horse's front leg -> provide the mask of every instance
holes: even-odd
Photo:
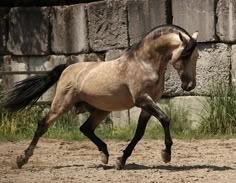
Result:
[[[108,163],[109,155],[106,143],[105,143],[99,138],[95,135],[94,131],[98,124],[107,117],[110,112],[100,110],[96,109],[94,109],[90,116],[86,121],[80,128],[80,131],[86,136],[97,146],[101,156],[101,161],[105,164],[107,164]]]
[[[159,108],[148,94],[145,94],[137,98],[136,102],[136,106],[139,107],[140,107],[146,111],[150,114],[154,116],[159,120],[162,125],[164,129],[165,137],[165,147],[167,147],[163,150],[162,151],[162,158],[165,163],[167,163],[171,161],[171,147],[173,143],[172,140],[170,132],[170,120],[168,116]]]
[[[116,169],[118,169],[119,170],[124,168],[126,161],[130,155],[131,155],[134,148],[139,141],[143,136],[145,132],[146,126],[151,116],[150,114],[143,110],[142,110],[139,116],[138,125],[136,130],[135,135],[134,137],[126,148],[123,152],[123,156],[118,158],[116,162]]]

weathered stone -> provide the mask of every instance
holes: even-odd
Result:
[[[216,26],[216,32],[221,41],[228,42],[235,42],[236,40],[236,1],[234,0],[218,0],[216,13],[218,20]]]
[[[227,84],[229,83],[230,77],[230,48],[228,45],[219,43],[217,44],[200,44],[199,46],[200,54],[198,63],[197,68],[197,84],[196,88],[193,92],[196,94],[200,95],[209,94],[209,86],[213,83],[221,82],[225,82]]]
[[[115,111],[110,114],[110,118],[112,121],[115,127],[116,126],[124,126],[128,124],[129,122],[129,120],[128,111],[126,110],[122,111]]]
[[[69,57],[67,58],[69,59],[67,59],[69,63],[74,64],[72,63],[85,62],[103,61],[104,60],[103,55],[98,54],[94,53],[89,53],[91,54],[85,54],[73,55]]]
[[[136,107],[132,107],[134,108],[129,109],[129,113],[130,121],[132,122],[136,122],[138,119],[141,112],[141,108]]]
[[[198,126],[201,119],[201,115],[203,114],[204,108],[205,97],[195,96],[181,96],[179,97],[165,98],[160,100],[157,104],[163,111],[170,110],[177,110],[182,113],[184,113],[186,114],[190,124],[193,128]],[[135,122],[137,121],[140,114],[141,110],[140,108],[135,107],[131,109],[130,110],[130,120],[131,122]],[[155,122],[156,124],[160,124],[158,120],[154,117],[152,116],[150,120],[150,122]],[[174,123],[174,121],[171,122]]]
[[[52,29],[52,33],[51,42],[52,52],[56,53],[65,54],[72,54],[76,53],[87,52],[89,48],[88,47],[88,37],[86,20],[85,5],[81,4],[80,5],[68,6],[58,7],[54,7],[52,13],[53,11],[51,18]]]
[[[131,123],[134,122],[136,123],[138,121],[140,113],[141,113],[141,108],[136,107],[132,107],[134,108],[129,109],[129,119]],[[150,118],[150,121],[157,122],[159,121],[153,116]]]
[[[53,69],[56,66],[60,64],[66,63],[66,61],[67,61],[65,56],[26,56],[22,57],[14,56],[5,56],[4,59],[4,71],[49,71]],[[28,73],[26,74],[19,74],[5,75],[3,78],[4,88],[9,88],[16,82],[25,79],[30,76],[35,75],[33,74]],[[40,97],[39,101],[52,101],[55,91],[55,86],[57,85],[55,85],[52,87]]]
[[[204,111],[206,110],[204,107],[206,100],[206,98],[205,97],[197,96],[179,96],[181,97],[176,97],[165,99],[161,99],[160,103],[161,108],[165,111],[165,109],[172,110],[177,110],[177,112],[180,112],[180,116],[182,114],[188,115],[186,116],[191,126],[193,128],[197,127],[200,123],[202,115],[204,115]],[[176,121],[172,121],[173,124]]]
[[[167,22],[167,8],[166,3],[167,5],[167,0],[128,0],[127,3],[128,14],[129,26],[129,32],[130,44],[132,45],[137,42],[143,38],[145,34],[155,27],[159,25],[166,24]]]
[[[232,82],[235,86],[236,84],[236,45],[232,45],[231,54],[231,76]]]
[[[104,1],[88,4],[88,18],[90,46],[93,51],[103,51],[111,49],[123,48],[128,46],[127,23],[127,17],[126,6],[124,1],[114,0],[107,0],[109,1]]]
[[[166,79],[164,95],[168,96],[185,95],[205,95],[210,94],[208,90],[210,85],[215,82],[220,81],[229,82],[230,62],[230,49],[228,45],[219,43],[217,44],[198,44],[199,52],[199,57],[197,63],[197,77],[196,75],[197,83],[195,89],[189,92],[184,92],[181,88],[181,82],[179,77],[176,71],[173,67],[169,65],[166,74]]]
[[[7,25],[6,27],[7,21],[7,16],[9,12],[9,8],[0,8],[0,55],[1,55],[5,54],[6,50],[6,45],[7,29]]]
[[[28,71],[28,62],[22,57],[17,57],[11,56],[7,55],[9,56],[4,56],[3,67],[3,71]],[[26,74],[15,74],[13,75],[3,75],[3,87],[6,89],[8,89],[12,87],[13,83],[17,82],[18,81],[22,80],[28,77],[30,75]]]
[[[215,15],[215,0],[173,0],[172,2],[173,20],[173,24],[179,25],[185,29],[191,34],[196,31],[198,30],[199,32],[199,36],[198,41],[201,42],[205,42],[212,41],[216,40],[215,33],[215,22],[216,24]]]
[[[49,71],[53,69],[55,67],[60,64],[65,64],[67,60],[65,56],[60,56],[52,55],[48,57],[30,57],[28,58],[29,68],[28,70],[31,71]],[[55,94],[56,88],[56,84],[55,84],[40,97],[38,101],[41,102],[50,102],[52,101]],[[33,75],[32,73],[31,75]]]
[[[116,59],[120,57],[124,52],[124,50],[108,50],[105,55],[105,61],[108,61]]]
[[[48,50],[49,28],[49,8],[28,7],[28,8],[24,7],[24,8],[17,7],[11,9],[9,15],[9,38],[7,43],[7,47],[8,51],[15,55],[43,55],[48,54]]]

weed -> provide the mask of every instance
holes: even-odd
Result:
[[[216,134],[227,135],[225,134],[231,135],[235,133],[236,131],[236,115],[235,111],[236,107],[236,87],[233,85],[230,86],[226,84],[222,83],[217,83],[219,84],[212,84],[209,90],[210,95],[208,96],[207,100],[203,103],[204,108],[204,112],[201,117],[201,124],[199,128],[200,133],[209,134],[218,135]]]

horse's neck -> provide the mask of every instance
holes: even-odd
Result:
[[[154,69],[156,73],[161,74],[165,74],[162,72],[165,72],[167,65],[170,60],[170,55],[169,57],[166,53],[168,52],[159,52],[153,47],[154,48],[143,50],[141,51],[136,53],[134,58],[135,62],[140,63],[144,65],[148,65]]]

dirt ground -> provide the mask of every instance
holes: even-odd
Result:
[[[12,160],[23,151],[28,145],[29,141],[15,142],[0,142],[0,182],[3,183],[55,183],[53,182],[68,183],[72,182],[81,183],[105,182],[126,183],[165,183],[169,182],[174,183],[198,182],[205,183],[236,183],[236,139],[220,140],[194,140],[188,141],[178,140],[174,140],[172,162],[168,164],[163,163],[160,156],[160,152],[163,147],[163,141],[159,140],[142,140],[136,147],[132,155],[128,160],[125,170],[115,170],[114,165],[117,157],[121,155],[128,142],[120,141],[107,141],[110,152],[110,160],[108,165],[101,165],[99,157],[99,153],[95,146],[90,141],[76,142],[70,142],[55,140],[49,140],[41,139],[35,151],[34,155],[27,164],[21,169],[11,169]]]

